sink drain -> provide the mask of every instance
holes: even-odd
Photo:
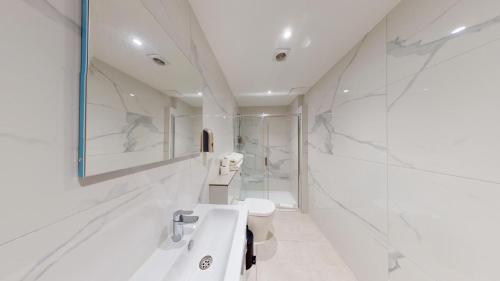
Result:
[[[209,254],[201,259],[199,263],[199,267],[201,270],[205,270],[209,268],[211,265],[213,261],[213,259]]]

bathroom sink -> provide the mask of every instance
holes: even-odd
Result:
[[[174,243],[169,237],[139,269],[130,280],[137,281],[200,281],[236,281],[240,279],[246,239],[247,211],[246,206],[208,205],[198,205],[194,211],[194,215],[199,216],[199,221],[193,225],[185,225],[185,235],[181,241]]]

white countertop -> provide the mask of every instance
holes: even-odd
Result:
[[[210,186],[229,186],[234,176],[238,171],[230,171],[229,174],[225,175],[219,175],[211,181],[209,183]]]

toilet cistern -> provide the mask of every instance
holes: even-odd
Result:
[[[186,216],[193,213],[193,211],[177,210],[173,215],[173,231],[172,240],[175,242],[182,240],[184,232],[184,224],[192,224],[197,222],[199,218],[198,216]]]

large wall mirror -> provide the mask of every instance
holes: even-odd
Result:
[[[79,175],[84,178],[164,162],[174,159],[185,158],[199,153],[200,134],[202,130],[202,104],[204,81],[201,75],[172,40],[144,2],[136,0],[84,0],[82,71],[82,78],[80,102],[80,136]]]

